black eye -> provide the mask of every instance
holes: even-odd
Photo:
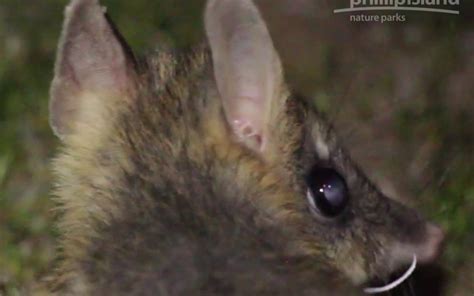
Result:
[[[306,180],[308,187],[307,197],[313,209],[317,209],[322,214],[329,217],[334,217],[340,214],[344,209],[347,204],[349,197],[346,184],[342,176],[338,174],[335,170],[326,168],[313,168],[308,175]]]

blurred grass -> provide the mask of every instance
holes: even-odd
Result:
[[[61,8],[44,10],[45,14],[35,14],[35,4],[31,3],[30,9],[23,9],[21,3],[10,1],[3,1],[0,5],[0,47],[0,129],[0,293],[13,294],[16,288],[30,283],[44,270],[54,253],[53,230],[50,210],[52,206],[48,196],[49,186],[49,172],[47,166],[48,159],[54,150],[55,143],[48,129],[47,116],[47,93],[52,61],[57,33],[50,30],[37,30],[41,28],[52,28],[60,20]]]
[[[397,39],[404,28],[387,29],[383,28],[371,35],[382,36],[394,42],[382,41],[390,49],[352,53],[347,48],[321,43],[322,52],[311,54],[318,62],[319,68],[311,68],[312,63],[300,58],[300,68],[294,68],[295,79],[319,88],[314,94],[320,106],[342,122],[347,121],[346,127],[357,124],[353,129],[347,128],[347,134],[352,132],[376,147],[373,154],[364,148],[360,155],[382,155],[384,171],[394,171],[395,184],[401,183],[411,195],[417,197],[415,202],[427,215],[443,225],[448,233],[447,249],[442,262],[453,278],[449,295],[472,295],[474,272],[474,177],[473,120],[473,66],[474,31],[471,19],[466,17],[448,24],[432,17],[416,21],[425,37],[404,43]],[[51,210],[54,206],[50,198],[51,179],[48,166],[58,144],[48,125],[47,103],[49,83],[51,79],[57,41],[60,31],[64,7],[68,1],[58,0],[29,1],[2,0],[0,4],[0,99],[0,295],[16,295],[47,271],[54,254],[56,232],[53,225],[54,215]],[[201,8],[203,1],[166,0],[156,1],[111,1],[102,1],[112,18],[137,52],[146,51],[159,41],[179,47],[195,43],[201,39]],[[400,84],[417,83],[405,99],[394,91]],[[351,112],[340,111],[342,104],[330,103],[335,98],[350,97]],[[402,60],[417,49],[427,51],[423,58]],[[423,68],[422,75],[407,78],[416,65]],[[460,91],[447,91],[451,75]],[[383,154],[385,138],[390,145],[390,154]],[[413,163],[418,164],[414,173],[409,173],[407,167]],[[398,104],[387,105],[392,98],[399,98]],[[377,130],[382,130],[382,140],[377,139]],[[365,134],[365,126],[376,127]],[[399,67],[401,73],[387,70]],[[291,46],[284,37],[283,46]],[[313,80],[312,71],[318,72]],[[375,157],[374,163],[382,162]]]

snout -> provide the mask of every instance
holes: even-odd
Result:
[[[443,230],[438,226],[427,221],[424,225],[424,229],[422,237],[417,243],[406,244],[400,243],[395,243],[393,248],[389,251],[392,272],[406,265],[411,261],[410,267],[408,267],[402,275],[397,277],[393,282],[379,286],[364,288],[365,293],[372,294],[385,292],[391,290],[399,285],[412,275],[417,265],[417,262],[424,263],[429,263],[433,261],[441,254],[445,235]]]
[[[414,253],[415,253],[418,259],[422,263],[429,263],[433,261],[441,255],[444,243],[445,235],[444,231],[438,226],[432,223],[427,223],[425,227],[425,238],[416,248]]]
[[[445,235],[444,231],[438,226],[430,222],[426,222],[424,226],[424,231],[419,233],[419,238],[414,242],[396,242],[394,244],[389,252],[392,264],[391,263],[392,269],[396,269],[404,265],[410,264],[415,254],[418,262],[424,264],[433,262],[439,257],[442,252],[444,243]]]

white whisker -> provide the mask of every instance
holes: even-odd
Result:
[[[373,294],[385,292],[391,290],[402,283],[403,282],[412,274],[416,267],[417,261],[416,255],[414,253],[413,258],[413,260],[411,265],[408,269],[402,276],[391,283],[383,286],[381,287],[372,287],[366,288],[365,287],[364,292],[369,294]]]

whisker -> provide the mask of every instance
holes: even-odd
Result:
[[[414,253],[413,258],[413,260],[411,265],[405,273],[397,279],[389,284],[385,285],[381,287],[373,287],[365,288],[364,291],[365,293],[372,294],[380,293],[384,292],[389,291],[396,287],[402,283],[412,274],[416,267],[417,261],[416,255]]]
[[[401,291],[402,295],[411,296],[410,291],[409,291],[406,283],[403,283],[401,286]]]
[[[416,293],[413,286],[413,281],[412,283],[413,279],[411,277],[408,281],[408,286],[410,293],[411,296],[416,296]]]

